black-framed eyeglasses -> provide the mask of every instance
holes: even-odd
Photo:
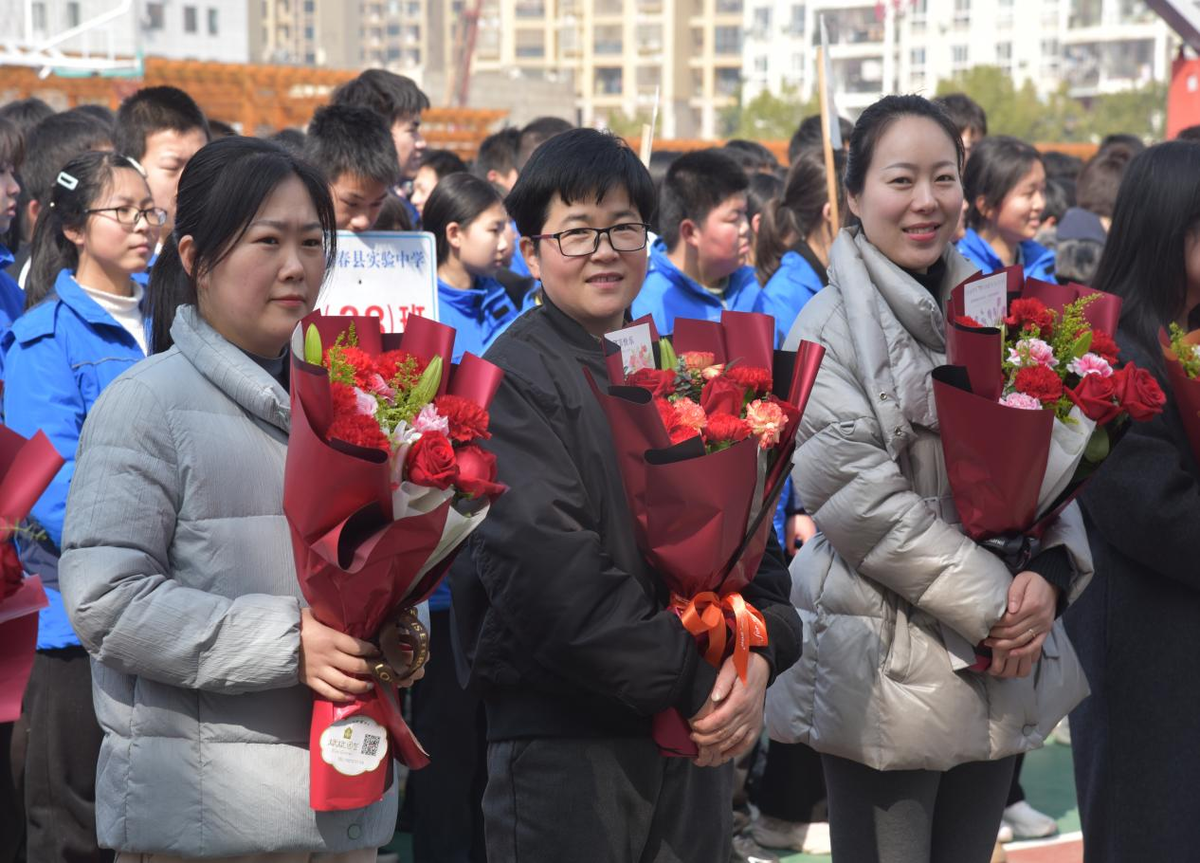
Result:
[[[119,223],[126,226],[135,226],[139,218],[144,218],[148,225],[156,227],[164,225],[168,215],[165,209],[154,207],[142,209],[134,206],[124,206],[120,207],[113,207],[89,209],[84,212],[91,214],[97,214],[110,212],[114,214],[112,218]]]
[[[646,247],[649,225],[643,223],[623,223],[604,228],[574,228],[551,234],[535,235],[528,238],[534,240],[552,239],[556,241],[563,257],[581,257],[593,254],[598,250],[601,236],[607,234],[611,247],[618,252],[628,252],[641,250]]]

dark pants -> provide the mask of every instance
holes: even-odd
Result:
[[[1020,776],[1025,755],[1021,754],[1016,757],[1009,793],[1005,804],[1006,808],[1026,799],[1023,789],[1020,783]]]
[[[432,757],[429,766],[409,774],[405,804],[411,807],[415,863],[483,863],[487,860],[483,831],[482,800],[486,779],[486,724],[481,701],[463,690],[457,679],[452,651],[450,611],[431,612],[430,659],[423,678],[411,689],[413,732]]]
[[[28,863],[98,863],[112,861],[114,854],[97,846],[95,815],[95,780],[102,733],[94,714],[89,657],[82,647],[37,652],[23,702],[23,719],[27,724],[27,745],[24,775]]]
[[[20,745],[19,754],[21,761],[20,770],[16,769],[13,758],[14,723],[2,723],[0,727],[0,863],[24,863],[24,806],[18,778],[23,771],[24,755],[24,746]]]
[[[771,741],[767,749],[764,772],[751,798],[765,816],[792,822],[808,823],[814,820],[813,810],[826,797],[823,772],[820,755],[803,743],[789,744]]]
[[[684,758],[662,758],[650,738],[612,739],[541,739],[494,742],[488,746],[488,785],[483,799],[489,863],[555,863],[572,858],[593,863],[728,863],[731,853],[731,821],[732,765],[700,769]]]
[[[850,760],[822,754],[828,797],[834,863],[989,863],[1010,786],[1015,758],[964,764],[944,772],[921,770],[879,771]]]

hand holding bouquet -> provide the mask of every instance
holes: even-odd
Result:
[[[298,327],[292,342],[292,429],[285,472],[284,509],[291,528],[298,580],[316,620],[362,640],[378,642],[383,659],[373,665],[374,691],[346,705],[316,698],[310,737],[311,805],[317,810],[358,808],[381,798],[390,775],[389,742],[409,768],[422,768],[429,759],[402,719],[394,684],[411,676],[427,659],[428,637],[412,609],[431,594],[448,570],[455,551],[486,515],[491,503],[506,489],[497,483],[494,457],[475,443],[489,436],[487,407],[503,376],[498,368],[468,353],[457,367],[448,366],[455,334],[451,328],[423,318],[411,318],[405,334],[382,334],[376,318],[325,317],[314,313]]]

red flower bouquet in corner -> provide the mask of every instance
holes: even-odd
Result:
[[[13,722],[19,717],[24,690],[32,668],[38,633],[38,611],[49,604],[39,576],[25,577],[13,543],[19,525],[63,465],[63,460],[44,433],[39,432],[29,440],[0,424],[0,722]]]
[[[1167,379],[1193,452],[1200,461],[1200,346],[1200,329],[1186,334],[1178,325],[1172,324],[1169,331],[1160,331],[1159,337],[1166,363]]]
[[[432,593],[448,570],[458,547],[486,516],[490,505],[506,488],[496,482],[495,458],[474,442],[489,437],[487,408],[503,376],[498,367],[467,353],[459,365],[450,367],[455,330],[422,317],[411,317],[403,334],[384,334],[374,317],[324,317],[315,312],[303,321],[293,336],[291,363],[292,422],[285,473],[284,510],[290,526],[299,584],[318,621],[379,645],[383,657],[372,667],[376,685],[370,694],[343,705],[315,697],[310,737],[310,805],[319,811],[358,808],[380,800],[390,781],[390,753],[414,770],[426,765],[429,759],[401,717],[396,682],[413,674],[427,658],[428,637],[412,609]]]
[[[798,352],[773,352],[774,322],[769,315],[726,311],[719,322],[676,319],[675,341],[659,340],[648,317],[636,325],[648,324],[657,347],[657,367],[626,372],[620,350],[610,341],[607,346],[610,387],[603,393],[589,373],[588,380],[607,415],[641,553],[662,575],[672,594],[672,607],[714,667],[732,654],[739,675],[745,680],[750,648],[768,643],[764,619],[739,593],[753,578],[765,553],[773,512],[791,464],[796,432],[825,350],[806,341]],[[654,736],[662,754],[692,757],[697,753],[686,719],[673,708],[654,717]]]
[[[1119,351],[1112,337],[1120,312],[1120,298],[1078,285],[1054,285],[1022,278],[1018,267],[988,277],[976,276],[953,289],[946,313],[948,365],[933,370],[933,385],[943,451],[953,496],[965,533],[1001,557],[1015,574],[1040,550],[1040,539],[1051,522],[1081,492],[1086,481],[1104,461],[1131,421],[1145,421],[1160,412],[1166,399],[1150,374],[1130,363],[1119,367]],[[949,649],[961,656],[972,650],[962,638],[943,628]],[[982,650],[971,667],[981,671],[990,662]]]

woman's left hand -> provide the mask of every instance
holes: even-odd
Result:
[[[1058,599],[1057,590],[1040,575],[1031,571],[1022,571],[1014,579],[1008,593],[1008,611],[993,627],[983,644],[997,652],[989,672],[996,676],[1027,676],[1032,665],[1040,656],[1041,648],[1054,622]]]

